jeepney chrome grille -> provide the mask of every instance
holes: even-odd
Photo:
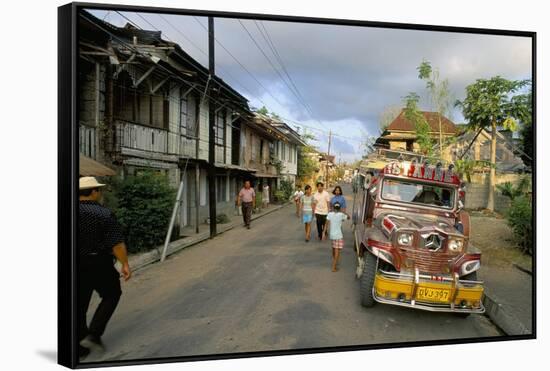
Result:
[[[408,259],[413,263],[414,267],[417,267],[421,272],[433,274],[439,274],[444,273],[444,268],[450,268],[450,264],[453,260],[454,256],[440,251],[431,251],[424,248],[406,248],[400,247],[402,262]]]

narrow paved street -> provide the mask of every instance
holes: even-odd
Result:
[[[104,336],[107,353],[90,355],[85,361],[114,360],[242,352],[415,341],[421,340],[469,338],[501,335],[485,316],[473,315],[464,319],[447,314],[418,311],[380,304],[368,310],[359,304],[359,283],[354,276],[355,264],[350,220],[344,226],[346,244],[342,256],[339,272],[333,273],[330,268],[330,241],[304,241],[303,226],[295,215],[292,204],[253,222],[251,231],[240,227],[229,231],[213,239],[186,249],[161,264],[155,264],[139,272],[127,283],[123,285],[123,296]]]

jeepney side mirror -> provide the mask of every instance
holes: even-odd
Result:
[[[461,211],[464,207],[464,205],[461,199],[460,201],[459,199],[458,204],[458,211]]]

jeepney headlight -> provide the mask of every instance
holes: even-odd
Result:
[[[399,245],[410,246],[412,245],[413,239],[413,235],[410,233],[404,232],[399,234],[398,235],[397,240]]]
[[[462,251],[464,244],[464,240],[460,238],[450,238],[448,242],[448,249],[452,252],[458,252]]]
[[[471,273],[479,269],[480,267],[480,261],[478,260],[473,260],[465,263],[460,267],[460,276],[463,276]]]

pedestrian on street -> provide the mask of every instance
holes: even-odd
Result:
[[[321,182],[317,182],[317,192],[313,195],[316,203],[316,209],[314,214],[316,219],[317,229],[318,236],[317,237],[320,242],[323,238],[323,230],[326,220],[327,215],[329,211],[330,205],[330,195],[324,188],[324,184]]]
[[[262,191],[262,203],[264,208],[266,208],[269,206],[270,200],[270,193],[269,195],[270,188],[268,184],[266,183],[264,183]]]
[[[78,324],[79,356],[82,358],[89,354],[91,349],[104,350],[101,338],[112,315],[117,307],[121,294],[120,275],[114,266],[116,259],[122,264],[121,273],[125,281],[129,280],[132,274],[129,266],[126,247],[123,236],[121,227],[110,210],[100,204],[102,197],[101,189],[104,185],[97,182],[94,177],[84,177],[79,179],[79,196],[78,251],[79,255],[78,268]],[[92,294],[94,290],[100,295],[101,299],[88,328],[86,316]]]
[[[243,216],[244,224],[246,228],[250,229],[250,226],[252,210],[255,208],[255,199],[256,197],[254,189],[252,188],[249,180],[244,181],[244,187],[240,191],[237,198],[237,206],[242,206],[242,212]]]
[[[313,215],[315,212],[315,200],[312,194],[310,185],[305,185],[305,194],[300,198],[299,203],[301,210],[303,224],[305,225],[305,241],[308,242],[310,241],[311,233],[311,223],[313,219]]]
[[[344,246],[344,242],[342,230],[342,222],[345,220],[351,218],[346,214],[340,211],[340,203],[336,203],[333,205],[334,211],[329,212],[324,230],[324,236],[325,240],[328,233],[332,246],[332,272],[338,271],[338,264],[340,255],[340,251]]]
[[[293,196],[293,199],[295,203],[296,207],[296,216],[299,217],[300,215],[301,206],[300,205],[300,201],[304,193],[301,188],[301,185],[298,185],[296,190]]]
[[[330,203],[331,207],[331,211],[333,211],[333,208],[335,203],[339,203],[340,205],[341,211],[346,214],[346,201],[343,195],[342,188],[338,185],[337,184],[332,192],[334,196],[331,199]]]

